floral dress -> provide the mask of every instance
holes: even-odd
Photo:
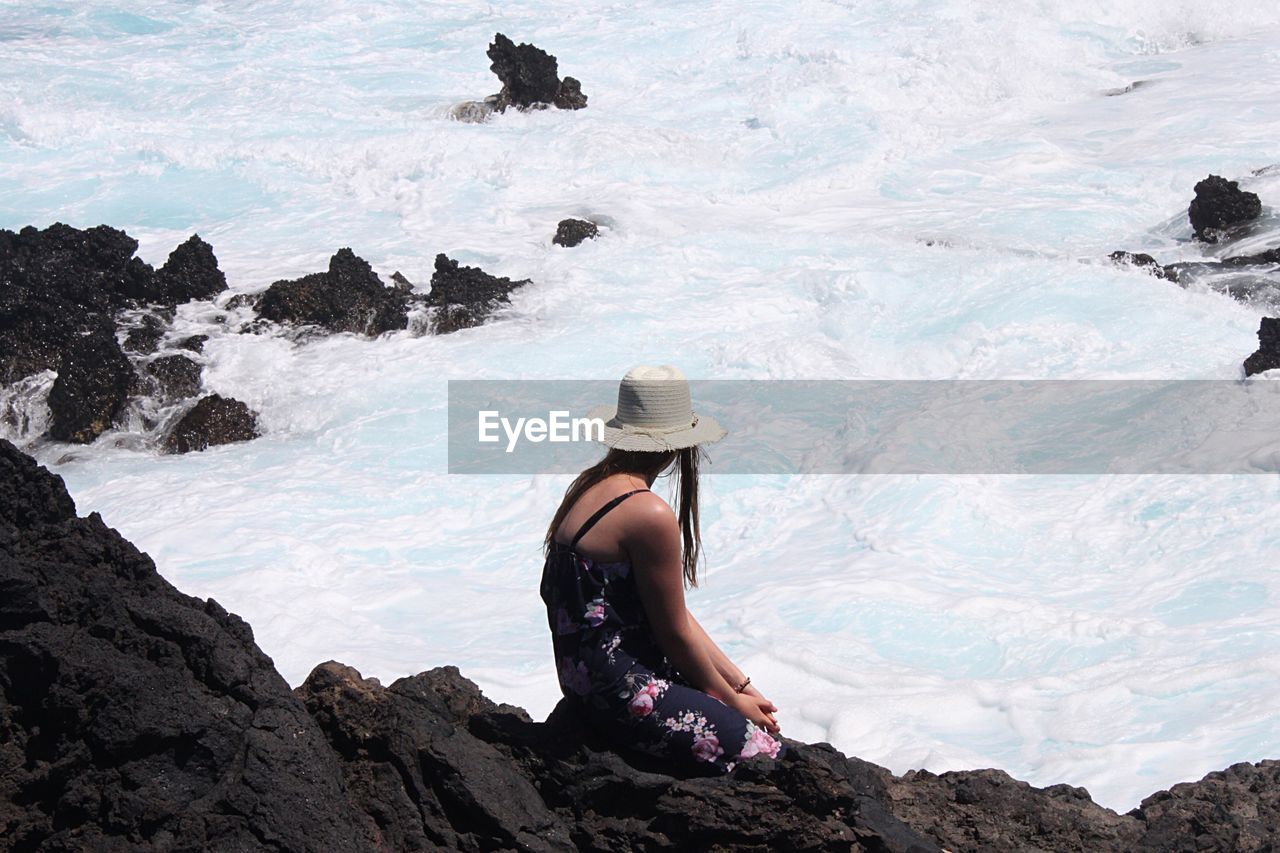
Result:
[[[628,561],[597,562],[574,551],[578,541],[607,512],[640,489],[619,496],[608,502],[583,525],[569,546],[556,541],[546,559],[540,589],[547,611],[561,691],[595,727],[621,746],[660,756],[683,768],[731,770],[737,761],[759,754],[777,758],[786,747],[730,706],[688,684],[663,654],[644,611]]]

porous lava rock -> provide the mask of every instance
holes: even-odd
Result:
[[[174,305],[190,301],[211,299],[227,289],[225,274],[220,270],[211,246],[197,235],[193,235],[174,250],[156,275],[159,302]]]
[[[509,105],[519,109],[542,108],[552,105],[562,109],[581,109],[587,106],[587,96],[582,93],[580,82],[573,77],[559,78],[557,58],[529,43],[516,44],[502,33],[497,33],[486,51],[492,62],[491,69],[504,85],[491,106],[498,112],[504,112]]]
[[[1257,351],[1245,359],[1243,364],[1245,375],[1249,376],[1273,369],[1280,368],[1280,318],[1274,317],[1262,317],[1258,331],[1259,347]]]
[[[334,332],[350,332],[370,336],[407,328],[407,296],[402,290],[385,285],[367,262],[348,248],[342,248],[331,257],[327,272],[309,274],[298,279],[276,281],[262,294],[255,307],[260,318],[280,323],[319,326]]]
[[[164,439],[163,446],[168,453],[183,453],[202,450],[212,446],[250,440],[259,436],[256,414],[245,403],[215,393],[200,399],[178,422]]]
[[[162,396],[172,399],[186,398],[195,395],[199,390],[202,370],[201,366],[190,358],[182,355],[170,355],[157,358],[146,365],[146,372],[155,379]]]
[[[151,292],[154,273],[148,265],[133,256],[138,243],[122,231],[105,226],[82,230],[58,222],[41,231],[29,226],[16,233],[0,229],[0,383],[6,384],[42,370],[59,370],[63,356],[82,335],[89,332],[114,331],[113,316],[117,309],[132,304],[136,296]]]
[[[466,267],[442,254],[437,254],[430,290],[423,302],[432,309],[430,325],[432,331],[439,334],[479,325],[497,308],[510,302],[509,295],[514,289],[529,283],[529,280],[514,280],[491,275],[476,267]]]
[[[166,321],[160,316],[154,313],[147,313],[142,316],[137,325],[129,329],[126,335],[122,346],[126,351],[144,355],[154,353],[158,348],[166,330]]]
[[[1261,201],[1257,194],[1239,189],[1238,181],[1229,181],[1222,177],[1212,174],[1196,184],[1194,188],[1195,196],[1188,207],[1188,216],[1196,239],[1215,244],[1223,236],[1221,232],[1233,226],[1253,220],[1261,215]]]
[[[114,424],[123,411],[137,380],[137,374],[112,332],[99,329],[79,336],[69,346],[62,358],[57,375],[47,399],[50,415],[48,436],[56,440],[85,444],[90,443]]]
[[[249,625],[214,602],[183,595],[157,573],[155,565],[94,513],[79,519],[62,482],[6,441],[0,440],[0,769],[0,848],[17,851],[372,850],[368,818],[345,797],[340,761],[267,656],[257,649]]]
[[[558,222],[557,231],[553,239],[554,244],[566,247],[574,247],[589,239],[595,238],[598,234],[598,226],[592,221],[569,218]]]
[[[358,851],[447,850],[786,850],[934,853],[938,851],[1267,851],[1280,846],[1280,762],[1241,763],[1156,793],[1124,816],[1093,803],[1085,789],[1061,784],[1039,789],[997,770],[893,773],[824,745],[791,741],[779,760],[756,755],[724,775],[671,775],[652,757],[615,751],[563,700],[542,723],[515,706],[494,704],[453,667],[441,666],[385,685],[335,661],[321,664],[292,692],[256,644],[249,626],[215,602],[183,595],[160,576],[154,564],[94,513],[79,519],[61,480],[0,439],[0,769],[0,836],[8,850],[124,851],[219,850]]]
[[[175,305],[189,300],[208,298],[227,286],[210,247],[194,235],[175,250],[159,273],[135,256],[137,241],[122,231],[103,225],[83,230],[58,222],[42,230],[29,226],[17,232],[0,230],[0,384],[11,384],[43,369],[59,373],[49,396],[51,414],[48,438],[81,443],[91,442],[115,422],[137,378],[115,337],[120,312],[146,305],[160,306],[142,317],[125,335],[125,347],[143,356],[156,350]]]

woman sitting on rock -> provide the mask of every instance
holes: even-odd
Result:
[[[569,487],[544,539],[546,556],[540,591],[547,608],[561,691],[589,722],[617,744],[663,757],[679,768],[729,771],[737,761],[759,754],[777,758],[784,748],[778,739],[777,710],[710,639],[684,605],[684,584],[695,586],[700,544],[697,486],[701,444],[715,442],[726,433],[713,419],[693,413],[688,383],[675,367],[639,367],[631,369],[620,383],[617,406],[599,406],[589,414],[606,420],[604,444],[610,448],[603,460],[582,472]],[[668,468],[677,471],[679,516],[649,487]]]

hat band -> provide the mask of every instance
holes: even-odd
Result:
[[[656,437],[684,431],[696,427],[699,419],[694,415],[688,427],[681,424],[663,427],[643,427],[630,424],[624,422],[620,423],[620,429],[629,434],[639,434],[648,435]]]

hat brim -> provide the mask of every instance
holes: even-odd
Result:
[[[597,441],[608,447],[623,450],[656,452],[681,449],[718,441],[728,433],[716,420],[708,415],[698,415],[696,426],[668,433],[654,434],[634,431],[616,420],[617,409],[615,404],[594,406],[587,413],[587,418],[599,418],[605,421],[603,441]]]

